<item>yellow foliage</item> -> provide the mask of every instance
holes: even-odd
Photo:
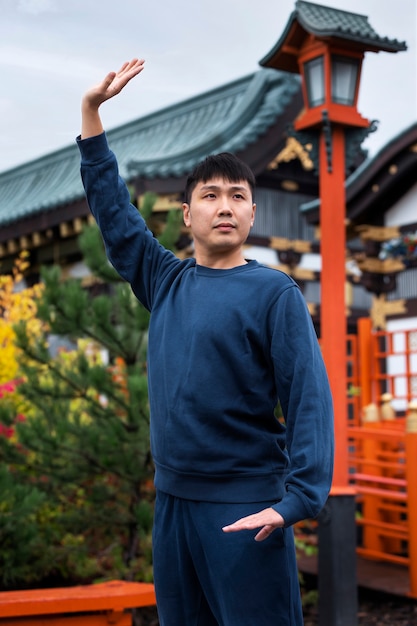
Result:
[[[103,364],[103,355],[100,346],[89,338],[81,338],[77,340],[77,349],[71,350],[64,348],[59,351],[55,359],[55,362],[64,377],[68,374],[69,377],[76,361],[80,353],[83,353],[91,366],[99,364]],[[68,419],[71,421],[77,419],[84,424],[91,422],[91,418],[86,407],[86,403],[90,400],[97,402],[106,407],[107,402],[106,398],[101,395],[93,388],[85,389],[80,389],[78,394],[74,387],[73,392],[73,398],[69,401],[68,414]],[[46,382],[50,374],[46,369],[41,375]]]
[[[27,321],[29,333],[34,337],[42,330],[42,323],[36,316],[36,306],[35,299],[40,296],[43,286],[39,284],[23,289],[19,289],[19,284],[23,279],[25,270],[30,266],[27,260],[28,252],[22,252],[16,260],[11,275],[0,275],[0,383],[14,379],[18,374],[18,349],[15,344],[15,334],[12,326],[19,321],[23,320]]]

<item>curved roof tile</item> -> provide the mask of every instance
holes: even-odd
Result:
[[[354,39],[358,38],[363,41],[371,43],[377,43],[381,45],[389,45],[390,47],[403,49],[405,44],[395,39],[390,40],[386,37],[379,36],[369,23],[367,16],[307,2],[303,0],[296,1],[296,9],[298,20],[301,25],[305,27],[307,31],[312,32],[317,35],[337,35],[349,39]]]
[[[260,66],[271,67],[272,60],[279,55],[281,59],[280,67],[292,72],[299,72],[296,54],[288,49],[291,45],[298,47],[300,33],[305,32],[315,35],[318,39],[331,37],[337,39],[353,42],[362,49],[376,52],[380,51],[395,52],[406,50],[407,46],[405,42],[378,35],[369,23],[367,16],[308,2],[304,0],[297,0],[294,10],[291,14],[289,19],[279,40],[266,56],[260,62]],[[284,44],[290,42],[290,46],[283,50]]]
[[[203,158],[209,154],[221,151],[239,152],[255,141],[270,127],[283,112],[296,92],[300,89],[299,80],[295,81],[291,75],[273,70],[261,70],[256,73],[186,102],[183,107],[177,106],[174,112],[169,110],[152,115],[147,120],[146,128],[138,129],[136,136],[138,143],[135,159],[125,161],[128,175],[141,176],[148,178],[175,176],[181,176],[187,173]],[[119,153],[116,139],[115,148]]]

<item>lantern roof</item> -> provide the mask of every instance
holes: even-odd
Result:
[[[325,6],[301,0],[297,0],[295,6],[281,37],[273,48],[259,63],[264,67],[271,67],[299,74],[298,53],[304,40],[311,35],[324,42],[328,41],[353,50],[379,52],[379,51],[392,52],[403,51],[407,49],[406,43],[378,35],[369,23],[367,16]]]

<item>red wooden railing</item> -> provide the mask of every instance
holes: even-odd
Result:
[[[359,393],[350,398],[348,392],[349,416],[348,440],[349,458],[349,482],[355,490],[358,508],[357,524],[359,528],[357,552],[364,558],[401,565],[408,569],[410,584],[409,596],[417,598],[417,385],[417,330],[372,331],[370,319],[359,320],[357,336],[348,336],[347,364],[350,388],[359,389]]]
[[[43,589],[4,592],[0,593],[0,626],[107,626],[111,624],[119,626],[132,626],[132,615],[130,609],[147,606],[156,605],[154,585],[146,583],[115,581],[91,585],[77,586],[65,588]]]

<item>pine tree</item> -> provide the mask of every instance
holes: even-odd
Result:
[[[52,571],[47,574],[82,579],[117,577],[129,579],[152,580],[150,541],[153,505],[153,469],[149,443],[149,412],[147,392],[146,351],[149,314],[135,298],[128,284],[121,280],[106,259],[100,234],[96,226],[89,226],[80,237],[80,244],[86,262],[92,272],[87,290],[80,279],[63,280],[60,269],[55,266],[42,269],[43,290],[37,302],[37,314],[46,329],[34,340],[24,319],[14,327],[21,354],[20,366],[24,381],[18,390],[31,407],[28,417],[15,426],[19,445],[12,460],[9,441],[9,455],[14,473],[48,498],[53,524],[59,538]],[[165,246],[173,249],[179,234],[178,214],[172,212],[160,236]],[[154,197],[146,196],[142,211],[148,219],[151,214]]]

